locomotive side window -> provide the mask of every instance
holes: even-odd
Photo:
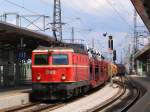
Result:
[[[99,78],[99,66],[96,66],[95,69],[95,79],[98,80]]]
[[[90,66],[90,74],[92,74],[93,69],[91,64]]]
[[[48,65],[48,55],[46,54],[35,54],[34,59],[34,65]]]
[[[53,54],[52,57],[52,61],[53,65],[67,65],[68,63],[68,55],[62,54]]]
[[[95,68],[95,74],[99,74],[99,67],[97,65]]]
[[[90,65],[90,80],[93,80],[93,67],[94,66]]]

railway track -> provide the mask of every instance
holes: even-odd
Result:
[[[50,111],[61,107],[65,105],[64,103],[57,103],[53,104],[39,103],[32,103],[28,104],[21,106],[11,108],[3,110],[0,111],[7,112],[39,112],[44,111],[45,112],[46,110]]]
[[[20,106],[19,106],[8,108],[1,110],[0,111],[1,112],[42,112],[42,111],[44,112],[51,111],[66,105],[70,103],[81,99],[91,94],[100,89],[101,88],[96,88],[98,89],[94,89],[86,94],[85,96],[81,96],[83,95],[76,97],[71,98],[73,99],[62,101],[64,102],[60,102],[60,101],[56,103],[43,103],[39,102],[35,103],[31,103]]]
[[[121,83],[119,81],[115,81],[115,83],[119,86],[119,90],[116,95],[115,95],[101,104],[96,106],[91,109],[87,110],[87,112],[97,112],[105,108],[110,105],[117,100],[122,96],[124,95],[126,91],[126,87]]]
[[[117,112],[115,111],[122,112],[126,112],[137,100],[141,97],[143,93],[140,88],[139,88],[132,83],[131,82],[129,79],[127,79],[129,83],[124,83],[116,81],[117,82],[114,82],[118,84],[120,89],[118,93],[111,98],[107,100],[102,104],[98,105],[93,108],[89,110],[86,111],[88,112],[98,112],[102,111],[109,112]],[[126,103],[125,105],[123,101],[122,105],[120,101],[124,98],[122,97],[129,97],[124,95],[128,94],[127,93],[127,90],[129,90],[128,96],[129,95],[131,99],[129,99],[127,100],[130,100],[126,102]],[[132,94],[132,98],[131,98],[131,94]],[[119,106],[116,105],[118,104]]]
[[[87,110],[87,112],[97,112],[101,111],[110,112],[117,112],[114,110],[118,110],[118,108],[119,108],[119,112],[126,112],[137,100],[141,97],[143,93],[140,88],[137,88],[137,85],[135,85],[128,80],[127,82],[123,83],[117,80],[114,82],[118,85],[119,89],[118,93],[111,98],[107,100],[102,104],[98,105],[91,109]],[[82,99],[84,97],[79,97],[77,98],[71,100],[71,101],[55,103],[48,104],[46,103],[33,103],[18,107],[7,110],[4,111],[6,112],[43,112],[41,111],[45,112],[54,110],[59,108],[65,106],[65,105],[78,100]],[[130,99],[128,99],[129,101],[126,100],[125,104],[123,103],[122,102],[122,107],[115,107],[117,103],[120,104],[119,100],[124,100],[123,98],[128,91],[128,95],[131,95],[132,93],[132,98]],[[129,92],[132,91],[131,93]],[[93,93],[88,93],[91,94]]]
[[[89,92],[89,93],[86,94],[86,96],[80,96],[76,98],[74,98],[69,101],[62,102],[58,103],[51,104],[41,103],[40,102],[36,103],[32,103],[17,107],[15,107],[3,110],[5,112],[41,112],[41,111],[45,112],[54,110],[63,106],[65,106],[65,105],[70,103],[81,99],[88,96],[89,95],[90,95],[100,89],[101,89],[101,87],[99,88],[94,90]],[[112,99],[114,100],[110,99],[112,100],[109,100],[111,104],[112,102],[110,101],[113,101],[119,97],[124,93],[126,89],[125,90],[125,85],[123,90],[121,87],[124,86],[119,82],[115,82],[119,85],[120,85],[119,87],[120,89],[117,94],[118,95],[113,96],[116,97]],[[108,103],[108,101],[105,102]]]
[[[136,86],[139,84],[134,85],[133,80],[130,79],[130,81],[127,77],[127,79],[134,90],[136,91],[133,99],[124,107],[119,111],[122,112],[127,112],[125,111],[129,110],[130,107],[135,103],[136,103],[137,100],[141,97],[142,97],[145,92],[145,90],[141,90],[143,89],[138,87],[140,86]]]
[[[105,86],[103,85],[99,87],[94,89],[93,90],[86,93],[86,95],[82,95],[82,94],[77,97],[74,97],[68,100],[66,100],[62,102],[58,101],[57,103],[40,103],[42,102],[35,103],[31,103],[20,106],[13,107],[0,110],[0,112],[43,112],[41,111],[45,112],[49,111],[48,112],[56,109],[66,105],[70,103],[74,102],[81,99],[85,97],[87,97],[97,91],[103,87]]]

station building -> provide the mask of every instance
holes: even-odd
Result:
[[[137,65],[136,68],[137,74],[141,76],[150,76],[150,44],[147,45],[140,51],[136,53],[134,59],[135,57],[136,65]]]
[[[139,75],[142,76],[150,76],[150,43],[149,43],[145,46],[144,47],[144,48],[137,52],[134,56],[135,61],[137,66],[136,65],[136,70]],[[131,0],[131,1],[135,7],[137,11],[142,19],[150,33],[150,0]]]

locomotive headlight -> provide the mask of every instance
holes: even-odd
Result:
[[[62,73],[61,80],[66,80],[66,76],[63,74]]]
[[[37,76],[37,79],[38,81],[42,79],[41,78],[40,76]]]

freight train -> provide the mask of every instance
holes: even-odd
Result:
[[[115,75],[120,76],[125,76],[126,73],[126,69],[124,65],[122,64],[116,64],[117,68],[117,74]]]
[[[45,100],[52,99],[50,100],[61,99],[65,99],[70,98],[74,96],[78,96],[80,94],[84,94],[88,91],[93,88],[95,88],[103,84],[107,81],[109,80],[110,76],[109,66],[112,66],[113,68],[111,73],[116,74],[117,70],[117,69],[114,64],[110,63],[110,62],[103,59],[100,53],[96,52],[92,49],[86,49],[83,45],[77,44],[73,44],[75,45],[64,47],[40,47],[33,51],[32,54],[32,97],[37,100]]]

